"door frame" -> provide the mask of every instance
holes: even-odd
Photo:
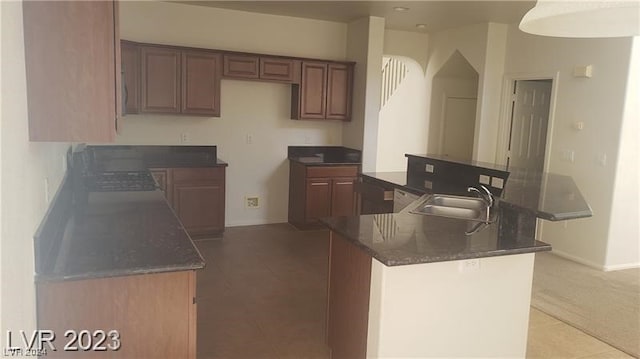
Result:
[[[501,106],[495,162],[501,165],[507,165],[507,155],[509,143],[509,134],[511,130],[512,103],[514,95],[515,81],[538,80],[552,80],[550,103],[549,104],[549,117],[547,127],[547,132],[543,170],[549,172],[551,149],[553,137],[552,135],[555,121],[555,114],[560,73],[560,71],[555,72],[517,73],[509,73],[504,75],[503,81]]]

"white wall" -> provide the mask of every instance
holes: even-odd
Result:
[[[367,358],[524,358],[526,353],[528,327],[534,260],[534,253],[484,258],[478,259],[479,269],[474,272],[461,273],[459,268],[464,261],[454,261],[387,267],[376,260],[372,260],[368,329]]]
[[[500,109],[500,101],[505,51],[506,25],[491,23],[483,23],[437,32],[430,35],[429,56],[426,73],[427,83],[427,101],[431,98],[432,88],[431,80],[456,50],[461,53],[479,74],[478,103],[476,118],[473,159],[488,162],[495,162],[496,146]],[[430,116],[428,122],[433,121]]]
[[[509,27],[505,74],[540,73],[559,73],[554,123],[551,134],[551,140],[549,172],[570,175],[593,210],[593,218],[556,223],[544,222],[541,240],[552,244],[555,252],[599,268],[606,268],[612,258],[607,258],[607,249],[610,238],[612,207],[613,209],[615,174],[620,166],[631,166],[627,163],[621,163],[619,155],[626,94],[631,44],[631,38],[599,39],[570,39],[543,37],[524,34],[514,25]],[[631,213],[638,200],[632,200],[633,184],[624,182],[621,195],[625,200],[620,203],[621,221],[637,221]],[[571,76],[575,65],[593,65],[593,78],[578,78]],[[566,149],[575,150],[575,163],[561,160],[561,151]],[[625,158],[634,157],[631,161],[637,163],[637,151],[625,143]],[[637,265],[640,261],[638,254],[624,257],[625,265]],[[633,246],[628,247],[629,241],[623,240],[624,245],[616,250],[633,252]],[[572,127],[575,121],[584,121],[584,130],[578,131]],[[604,165],[599,161],[606,155],[606,161]],[[618,260],[611,265],[624,265]]]
[[[640,153],[639,149],[640,135],[640,37],[635,37],[633,41],[626,93],[623,122],[621,128],[618,163],[616,169],[612,207],[610,219],[611,220],[607,246],[606,267],[610,269],[618,269],[640,264],[640,176]]]
[[[0,330],[3,334],[0,343],[0,347],[6,348],[6,330],[24,330],[28,333],[35,329],[36,321],[35,303],[33,235],[43,217],[48,205],[46,193],[52,198],[59,186],[64,175],[63,160],[69,144],[59,143],[32,143],[28,141],[27,101],[22,16],[22,5],[20,1],[0,2],[2,27],[1,38],[1,51],[2,75],[0,91],[2,98],[0,127],[1,179],[0,189],[2,222],[0,242],[0,291],[2,295],[0,311]]]
[[[380,110],[379,115],[376,171],[405,171],[407,162],[404,156],[407,153],[423,153],[427,143],[428,131],[426,118],[429,104],[426,100],[426,83],[424,70],[427,60],[428,34],[391,30],[385,30],[384,43],[384,55],[393,57],[403,62],[407,69],[407,74],[394,93]]]
[[[290,86],[281,84],[228,80],[222,80],[221,118],[203,118],[157,115],[129,115],[123,120],[117,142],[131,144],[179,144],[180,133],[187,132],[191,138],[190,144],[217,145],[220,158],[228,162],[226,220],[228,226],[282,222],[287,222],[288,190],[288,163],[286,159],[288,145],[341,145],[343,123],[336,121],[290,121]],[[120,32],[123,39],[146,42],[326,59],[345,60],[347,24],[270,15],[164,2],[120,2]],[[261,199],[261,209],[244,209],[244,195],[258,195]],[[246,134],[253,134],[253,144],[246,144]]]
[[[347,49],[347,59],[357,62],[354,77],[354,83],[352,115],[352,121],[344,124],[343,135],[343,144],[349,147],[363,150],[362,171],[375,171],[376,163],[378,136],[378,127],[380,104],[381,78],[380,70],[382,65],[384,30],[384,18],[372,16],[355,20],[348,24]]]

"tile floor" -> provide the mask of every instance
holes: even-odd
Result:
[[[298,231],[287,224],[227,228],[223,239],[203,240],[196,242],[207,264],[206,268],[198,273],[198,359],[227,358],[231,359],[290,358],[294,359],[312,358],[325,359],[329,357],[328,349],[324,343],[327,255],[327,231]],[[631,358],[625,354],[594,338],[539,311],[532,308],[527,358]]]

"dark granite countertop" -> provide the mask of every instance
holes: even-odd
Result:
[[[325,218],[320,220],[333,231],[338,233],[376,259],[387,266],[394,266],[509,255],[552,250],[550,245],[533,239],[530,235],[510,232],[509,235],[500,233],[501,219],[478,232],[471,235],[464,235],[476,222],[433,216],[426,216],[407,213],[365,215],[354,217],[339,217]]]
[[[90,146],[76,150],[72,166],[34,237],[34,246],[36,258],[36,280],[65,280],[95,278],[198,269],[204,267],[205,262],[166,200],[163,193],[154,186],[143,186],[146,190],[138,190],[129,183],[122,188],[108,186],[97,191],[86,186],[86,178],[101,178],[100,174],[111,173],[108,179],[119,178],[121,172],[126,174],[124,181],[130,181],[130,176],[149,171],[147,167],[207,167],[228,165],[216,158],[215,146],[180,146],[176,148],[169,146]]]
[[[288,146],[288,159],[308,166],[346,165],[361,165],[361,151],[339,146]]]
[[[100,192],[89,193],[87,204],[76,205],[67,221],[56,258],[46,270],[37,273],[37,280],[63,280],[95,278],[197,269],[205,267],[204,260],[167,203],[162,192],[156,191]]]
[[[539,218],[552,221],[556,221],[583,218],[592,216],[592,211],[571,177],[549,173],[533,173],[516,170],[511,170],[501,194],[497,199],[503,206],[511,206],[516,209],[529,212]],[[391,184],[395,187],[419,194],[434,192],[430,189],[420,188],[409,181],[406,172],[374,172],[361,174],[375,180]],[[462,188],[459,192],[452,191],[444,192],[454,194],[465,195],[466,188]],[[433,187],[446,188],[446,185],[439,186],[436,182]]]
[[[112,146],[86,146],[96,170],[107,171],[123,168],[123,162],[137,160],[144,169],[151,168],[203,167],[211,167],[228,166],[227,163],[217,158],[217,146],[176,146],[154,145],[116,145]]]

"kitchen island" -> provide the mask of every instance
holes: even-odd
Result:
[[[406,176],[389,173],[366,174],[372,181],[417,193],[466,194],[468,186],[478,186],[482,175],[489,176],[490,190],[496,197],[491,223],[478,231],[474,231],[478,222],[438,216],[413,214],[408,212],[327,218],[321,220],[330,230],[327,320],[327,340],[333,358],[466,357],[496,357],[525,358],[534,258],[536,252],[551,250],[551,246],[536,239],[536,219],[564,220],[591,216],[591,211],[571,179],[564,176],[525,176],[486,166],[449,164],[449,161],[416,156],[409,164]]]
[[[115,146],[86,149],[80,148],[73,154],[70,169],[34,238],[38,328],[51,330],[56,334],[55,351],[45,346],[48,356],[56,357],[95,356],[94,350],[63,351],[63,346],[70,341],[65,335],[66,330],[89,330],[93,338],[84,338],[83,346],[89,340],[98,341],[102,336],[97,331],[111,333],[102,346],[108,348],[104,356],[112,358],[196,358],[196,271],[206,265],[182,222],[170,206],[167,198],[149,171],[147,167],[206,168],[227,165],[215,157],[215,146],[185,147],[174,149],[169,146]]]

